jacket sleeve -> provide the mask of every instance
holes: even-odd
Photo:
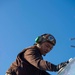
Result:
[[[24,53],[24,58],[31,64],[37,68],[41,70],[43,70],[47,71],[45,70],[50,71],[56,71],[56,65],[53,64],[47,61],[43,60],[41,55],[40,54],[38,50],[36,50],[32,49],[34,50],[30,49],[28,50]]]

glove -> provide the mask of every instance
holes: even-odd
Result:
[[[70,61],[65,61],[67,62],[63,62],[57,65],[57,70],[58,72],[61,68],[66,66],[69,62]]]

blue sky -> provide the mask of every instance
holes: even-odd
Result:
[[[70,47],[70,45],[75,44],[75,41],[71,41],[70,38],[75,37],[75,1],[73,0],[0,0],[0,61],[1,59],[0,66],[0,73],[3,75],[4,75],[6,71],[9,67],[12,62],[15,61],[17,55],[21,50],[25,48],[33,45],[35,41],[34,41],[36,37],[44,33],[49,33],[55,36],[55,37],[57,41],[56,45],[51,52],[47,54],[44,58],[46,60],[51,62],[55,64],[58,64],[66,60],[67,60],[72,57],[75,57],[75,48]],[[52,74],[55,75],[58,73],[53,72],[49,72]]]

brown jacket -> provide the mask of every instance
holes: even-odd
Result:
[[[13,75],[48,75],[50,74],[47,74],[46,69],[48,71],[55,71],[56,65],[54,65],[51,63],[47,61],[43,60],[42,56],[39,50],[36,46],[35,44],[34,46],[24,49],[23,51],[18,54],[15,62],[13,62],[9,69],[8,68],[7,73],[13,73]],[[46,74],[45,74],[45,73],[46,73]]]

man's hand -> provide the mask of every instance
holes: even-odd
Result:
[[[57,70],[59,71],[61,68],[66,66],[69,62],[70,61],[65,61],[67,62],[63,62],[57,65]]]

